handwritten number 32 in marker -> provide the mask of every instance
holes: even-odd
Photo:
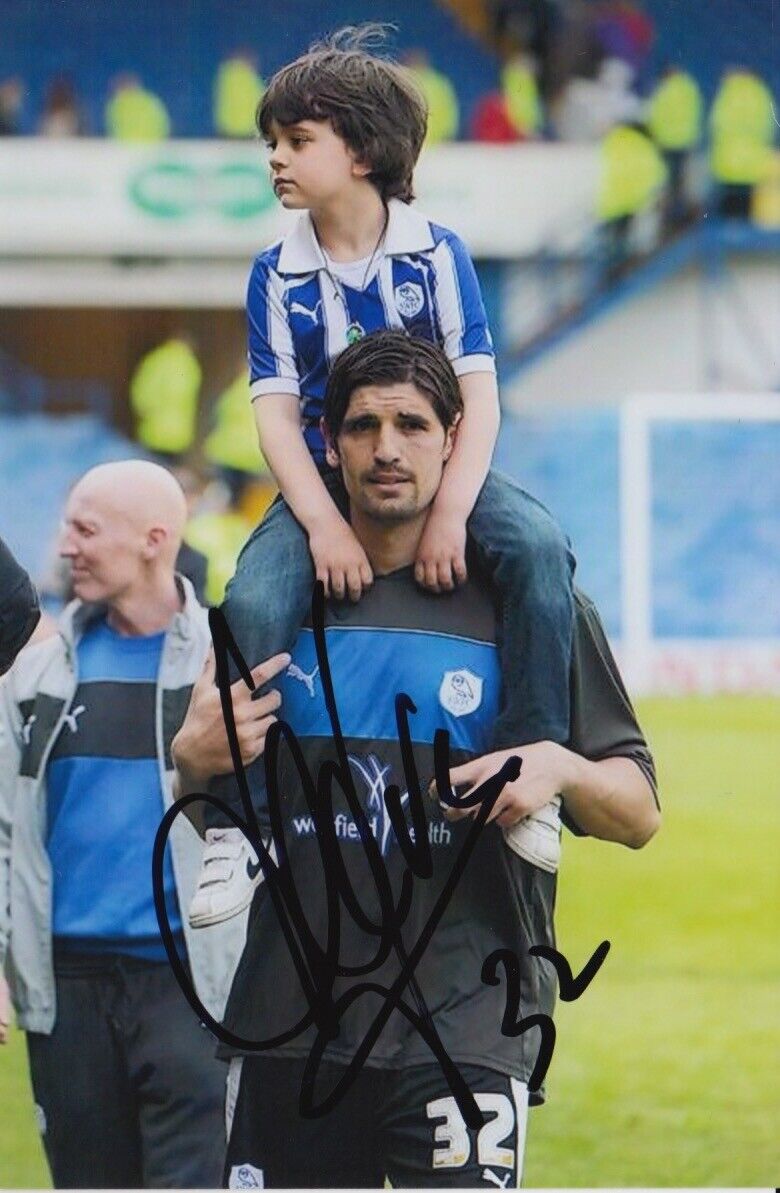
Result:
[[[542,1083],[552,1058],[556,1035],[554,1023],[549,1015],[537,1014],[517,1019],[521,992],[519,960],[516,954],[509,949],[496,949],[484,960],[480,978],[487,985],[499,985],[498,966],[503,965],[507,981],[506,1004],[501,1030],[505,1036],[514,1037],[533,1027],[540,1027],[542,1037],[536,1063],[528,1084],[529,1091],[536,1092]],[[515,1129],[515,1111],[506,1095],[475,1093],[475,1099],[480,1110],[491,1116],[479,1130],[476,1141],[478,1164],[483,1167],[482,1178],[503,1188],[507,1186],[511,1173],[500,1177],[487,1166],[513,1169],[515,1162],[515,1151],[503,1143]],[[455,1097],[443,1097],[428,1103],[425,1110],[429,1119],[440,1120],[435,1129],[434,1140],[439,1145],[433,1149],[432,1163],[433,1168],[461,1168],[469,1161],[471,1146],[466,1124]],[[540,945],[530,947],[529,954],[544,958],[552,964],[558,976],[561,1001],[575,1001],[583,994],[601,967],[610,948],[609,941],[602,941],[575,979],[565,957],[551,947]]]
[[[498,966],[503,965],[507,981],[506,1004],[501,1030],[505,1036],[515,1037],[536,1026],[541,1029],[541,1042],[533,1071],[528,1082],[530,1092],[536,1092],[543,1082],[552,1058],[556,1036],[555,1024],[549,1015],[539,1013],[517,1019],[521,992],[519,959],[515,953],[507,949],[496,949],[486,958],[482,966],[481,979],[486,985],[499,985]],[[565,957],[555,949],[542,945],[534,945],[528,950],[531,955],[542,957],[552,964],[558,976],[560,1000],[566,1002],[575,1001],[583,994],[601,967],[610,949],[609,941],[601,941],[577,978],[573,977],[571,969]]]

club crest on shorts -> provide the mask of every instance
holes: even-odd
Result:
[[[34,1106],[34,1114],[36,1126],[41,1136],[45,1135],[47,1131],[47,1120],[45,1111],[42,1105],[35,1103]]]
[[[422,308],[424,303],[423,291],[421,285],[411,282],[404,282],[395,288],[394,295],[399,313],[406,318],[410,318],[417,314]]]
[[[439,699],[441,706],[453,716],[460,717],[475,711],[481,705],[483,689],[483,680],[468,669],[462,668],[457,670],[445,672],[439,690]]]
[[[230,1171],[228,1187],[241,1189],[254,1188],[264,1188],[264,1171],[250,1164],[247,1163],[233,1166]]]

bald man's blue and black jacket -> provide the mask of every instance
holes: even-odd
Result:
[[[404,771],[395,710],[395,695],[404,692],[414,704],[408,722],[416,772],[423,795],[432,871],[429,878],[413,875],[411,904],[401,929],[404,950],[410,954],[430,917],[470,829],[470,821],[449,822],[426,792],[434,774],[433,743],[437,729],[448,731],[452,766],[489,751],[502,694],[493,591],[476,577],[452,593],[438,597],[418,588],[409,567],[377,579],[359,603],[326,602],[324,635],[337,712],[353,787],[385,866],[396,904],[407,867],[387,810],[386,792],[396,783],[408,825],[410,775]],[[516,953],[521,966],[521,1015],[552,1011],[555,998],[554,974],[548,963],[528,954],[531,944],[554,944],[555,872],[535,866],[508,847],[501,827],[486,825],[414,974],[443,1046],[454,1061],[481,1065],[527,1081],[539,1049],[536,1030],[511,1039],[501,1032],[507,990],[482,982],[482,962],[497,948]],[[277,855],[294,886],[314,938],[324,947],[329,936],[326,875],[334,859],[323,860],[322,824],[326,822],[362,911],[376,925],[382,918],[377,889],[342,780],[332,781],[327,800],[320,794],[312,806],[285,729],[280,741],[275,778],[269,777],[269,799],[278,809],[283,832],[275,834]],[[251,910],[247,941],[228,1002],[224,1026],[247,1042],[289,1035],[267,1054],[299,1058],[309,1055],[315,1036],[311,1012],[266,884],[260,885]],[[632,757],[654,783],[652,762],[592,605],[578,597],[575,660],[572,672],[572,747],[593,759],[614,754]],[[299,634],[282,687],[281,718],[293,731],[308,773],[315,784],[324,764],[339,765],[313,630],[309,625]],[[377,954],[377,937],[341,906],[338,974],[332,996],[348,1001],[356,984],[364,981],[390,990],[401,969],[395,950],[367,977],[356,972]],[[393,1069],[433,1063],[432,1052],[408,1017],[396,1009],[391,1013],[367,1059],[368,1066]],[[342,1011],[339,1034],[325,1047],[324,1059],[347,1065],[384,1004],[377,991],[363,993]],[[419,1007],[409,985],[403,999],[413,1011]],[[222,1047],[222,1055],[235,1055],[243,1049]]]

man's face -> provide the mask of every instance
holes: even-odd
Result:
[[[285,208],[290,210],[315,209],[344,192],[356,178],[368,174],[368,169],[357,162],[354,154],[335,132],[328,120],[317,121],[306,120],[284,127],[273,121],[267,142],[271,179],[275,194]]]
[[[332,466],[341,466],[343,478],[352,506],[370,518],[387,523],[407,522],[427,510],[432,503],[440,483],[444,464],[451,454],[456,427],[444,429],[427,397],[411,383],[393,383],[389,385],[360,387],[353,392],[337,441],[327,440],[327,459]]]
[[[82,600],[111,603],[129,592],[141,577],[146,538],[126,515],[116,509],[101,495],[91,491],[89,485],[78,484],[71,494],[66,507],[59,539],[59,555],[70,562],[74,594]]]

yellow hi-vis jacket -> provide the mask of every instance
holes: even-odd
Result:
[[[428,118],[425,145],[431,145],[439,142],[452,140],[457,136],[459,120],[459,105],[454,87],[446,76],[430,66],[408,67],[415,82],[425,99],[428,109]]]
[[[228,59],[220,65],[215,81],[214,90],[214,123],[216,131],[222,136],[235,138],[252,137],[256,131],[255,112],[264,92],[263,81],[250,63],[239,57]]]
[[[234,511],[198,513],[188,524],[185,533],[185,539],[193,547],[206,556],[208,563],[205,596],[210,605],[219,605],[222,601],[227,584],[234,574],[239,554],[252,528],[242,515]]]
[[[751,215],[752,221],[761,227],[769,229],[780,229],[780,152],[773,152],[770,156],[769,166],[766,175],[756,187],[753,193]]]
[[[693,149],[701,137],[702,97],[698,85],[691,75],[682,71],[674,71],[658,83],[651,97],[647,115],[647,124],[656,143],[663,149],[669,151],[684,151]]]
[[[619,126],[610,131],[602,142],[602,161],[601,180],[597,202],[597,216],[601,222],[608,222],[626,216],[636,214],[648,207],[666,180],[667,170],[661,155],[649,137],[636,129]]]
[[[717,94],[710,114],[711,148],[710,164],[713,176],[721,183],[752,185],[764,178],[771,165],[771,150],[775,133],[771,92],[760,79],[748,72],[732,72],[724,80]]]
[[[198,399],[202,378],[202,370],[194,351],[187,343],[179,339],[170,339],[146,355],[137,366],[130,383],[131,406],[138,420],[136,430],[138,441],[151,450],[173,454],[179,454],[188,450],[195,439]]]
[[[163,102],[155,95],[139,86],[121,88],[108,102],[105,112],[106,129],[109,135],[116,139],[126,141],[158,141],[166,139],[170,133],[170,120]]]
[[[217,465],[256,475],[267,471],[267,466],[258,446],[258,438],[249,389],[249,381],[246,372],[242,372],[217,400],[213,429],[204,442],[204,454],[208,461]]]
[[[533,72],[523,65],[509,61],[501,73],[501,84],[507,110],[511,123],[520,134],[527,138],[535,136],[539,131],[542,121],[542,114],[537,85]]]

